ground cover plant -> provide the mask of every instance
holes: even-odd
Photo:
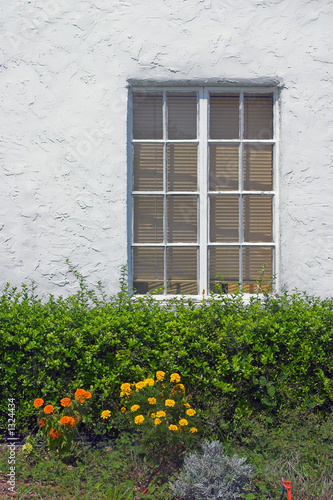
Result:
[[[159,432],[159,426],[144,413],[135,414],[125,405],[127,392],[119,399],[121,384],[143,382],[162,370],[168,374],[181,376],[180,384],[186,387],[187,402],[196,413],[187,417],[200,417],[200,423],[190,427],[179,423],[181,419],[189,421],[185,414],[178,418],[177,427],[199,429],[200,439],[217,440],[223,444],[223,452],[230,457],[235,453],[255,468],[248,500],[279,498],[281,476],[291,479],[296,488],[293,497],[297,500],[332,500],[332,458],[333,357],[333,299],[324,300],[301,293],[283,293],[280,297],[268,294],[256,295],[247,304],[242,294],[213,296],[198,305],[187,299],[174,300],[162,305],[151,296],[132,299],[127,292],[125,274],[122,279],[120,293],[114,297],[106,297],[101,286],[91,290],[81,275],[71,266],[79,284],[78,292],[72,297],[39,299],[35,286],[6,287],[0,298],[0,434],[6,438],[8,418],[8,401],[15,405],[15,434],[23,439],[37,433],[35,399],[41,399],[55,407],[63,399],[76,402],[73,393],[80,388],[92,396],[89,400],[90,418],[80,420],[81,432],[92,441],[111,442],[109,449],[118,450],[114,443],[132,429],[127,416],[143,416],[145,420],[134,424],[140,431],[149,420],[153,432]],[[77,495],[90,494],[89,498],[107,498],[108,487],[116,499],[116,488],[120,489],[119,498],[134,498],[140,495],[165,498],[172,493],[168,485],[170,480],[146,447],[143,434],[139,432],[127,446],[120,459],[122,470],[128,470],[126,478],[119,478],[119,482],[103,482],[96,493],[87,476],[98,477],[87,457],[95,454],[94,449],[85,450],[86,464]],[[27,454],[28,446],[18,454],[27,478],[19,477],[23,489],[38,483],[45,498],[52,494],[52,478],[45,478],[42,465]],[[48,463],[55,461],[54,470],[62,470],[61,479],[77,475],[84,458],[72,458],[68,461],[56,454],[59,446],[52,450],[44,448],[42,455]],[[74,481],[63,486],[63,498],[73,498]],[[58,421],[47,428],[50,445],[51,432],[65,430]],[[170,471],[180,474],[184,453],[181,459]],[[60,404],[68,413],[76,408]],[[1,467],[1,478],[6,474],[5,462]],[[153,386],[146,384],[144,390],[151,391]],[[185,394],[181,391],[176,395],[182,400]],[[135,390],[134,397],[145,394]],[[131,407],[141,404],[133,399]],[[126,460],[131,457],[131,466]]]
[[[32,498],[54,499],[127,499],[150,498],[158,500],[177,499],[173,494],[169,484],[177,482],[177,474],[166,477],[155,475],[156,465],[144,459],[140,444],[133,435],[122,434],[122,437],[109,443],[106,441],[98,447],[88,446],[81,441],[77,441],[73,455],[74,460],[70,463],[62,461],[54,452],[50,452],[39,443],[31,440],[34,451],[20,448],[16,455],[17,475],[17,498],[20,500]],[[281,495],[281,476],[291,480],[293,500],[331,500],[333,496],[333,417],[323,420],[309,411],[304,413],[286,415],[283,422],[271,429],[257,419],[246,423],[252,426],[246,437],[241,434],[226,437],[222,443],[223,453],[231,459],[235,453],[239,457],[247,457],[246,464],[250,464],[254,469],[254,475],[247,495],[248,500],[278,500]],[[9,498],[8,493],[4,494],[8,468],[8,452],[5,445],[0,445],[0,498]],[[178,468],[179,473],[183,470]]]

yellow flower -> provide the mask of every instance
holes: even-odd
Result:
[[[172,382],[179,383],[181,379],[180,375],[177,373],[173,373],[172,375],[171,373],[170,380]]]
[[[165,402],[165,406],[172,407],[175,405],[175,401],[170,399],[167,399]]]
[[[171,424],[170,426],[169,424],[169,430],[173,431],[177,431],[178,429],[179,428],[175,425]]]
[[[193,427],[190,429],[191,434],[192,433],[196,433],[197,432],[197,428]]]
[[[124,407],[122,407],[121,410],[122,413],[125,413],[126,412],[126,408]]]
[[[145,382],[141,381],[135,384],[136,388],[136,390],[137,392],[145,387]]]
[[[156,399],[152,397],[153,398],[148,398],[149,405],[150,404],[156,404]]]
[[[152,386],[154,385],[154,379],[150,378],[144,380],[145,384],[145,385]]]
[[[133,392],[131,388],[131,384],[129,383],[123,383],[121,386],[121,390],[120,397],[127,396],[129,396],[133,394]]]
[[[156,414],[155,413],[151,413],[151,418],[155,418],[156,416]]]
[[[180,394],[184,394],[185,392],[185,386],[182,384],[177,384],[173,387],[172,394],[173,395],[175,395],[178,391]]]
[[[156,376],[157,380],[162,381],[163,381],[165,376],[165,372],[161,371],[157,371],[156,374]]]
[[[181,426],[185,426],[188,425],[188,421],[186,419],[182,419],[179,421],[179,425]]]
[[[161,424],[161,420],[159,418],[155,418],[154,422],[155,426],[160,425]]]
[[[29,443],[27,443],[23,445],[22,450],[24,453],[28,454],[32,452],[33,448],[33,446]]]
[[[136,412],[140,407],[140,406],[136,404],[137,405],[133,405],[131,408],[131,411],[134,412]]]
[[[129,392],[123,391],[120,392],[120,397],[122,397],[126,396],[127,400],[129,397],[129,396],[133,394],[133,391],[131,390],[127,391]]]
[[[194,416],[196,413],[197,412],[193,409],[188,409],[186,412],[187,415],[190,416]]]
[[[102,410],[101,417],[104,419],[106,419],[110,417],[111,413],[109,410],[104,410],[103,412]]]
[[[135,423],[136,424],[141,425],[143,423],[144,419],[143,415],[139,415],[137,416],[136,416],[134,421]]]
[[[156,413],[156,417],[159,418],[161,418],[166,417],[166,413],[163,411],[159,411]]]
[[[121,390],[126,392],[126,391],[130,390],[130,383],[123,383],[121,386]]]
[[[190,404],[186,403],[184,403],[184,407],[189,408],[190,408]]]

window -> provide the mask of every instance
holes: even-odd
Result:
[[[264,267],[267,281],[275,273],[274,212],[274,197],[275,132],[273,114],[276,97],[273,90],[244,89],[240,90],[210,89],[201,87],[194,89],[132,89],[131,94],[131,138],[130,161],[131,165],[130,186],[130,259],[129,270],[135,292],[143,294],[162,288],[161,294],[183,294],[196,295],[213,291],[223,279],[223,290],[232,294],[241,283],[244,292],[255,292],[260,273]]]

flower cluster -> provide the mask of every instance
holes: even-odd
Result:
[[[74,439],[74,433],[79,422],[86,411],[86,401],[92,397],[91,393],[82,389],[77,389],[74,395],[74,399],[67,397],[60,399],[60,408],[48,403],[44,406],[44,400],[41,398],[36,398],[33,404],[36,409],[39,409],[38,424],[40,431],[47,443],[50,449],[58,449],[60,454],[68,452],[70,449]]]
[[[186,387],[181,383],[181,376],[177,373],[172,373],[168,380],[165,372],[157,370],[155,378],[149,378],[136,382],[131,383],[127,382],[121,384],[120,390],[121,404],[120,411],[130,424],[144,431],[155,428],[156,432],[161,432],[178,433],[183,438],[185,433],[188,435],[192,435],[198,432],[196,421],[197,411],[193,409],[189,402],[192,396],[186,396]],[[101,415],[104,419],[110,417],[110,411],[104,410]]]

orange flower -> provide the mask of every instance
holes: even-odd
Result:
[[[63,407],[68,407],[72,405],[72,403],[70,399],[68,398],[63,398],[60,402]]]
[[[65,416],[60,419],[60,424],[65,426],[66,427],[75,427],[76,423],[74,418],[66,416]]]
[[[75,399],[79,399],[81,404],[82,403],[83,403],[85,399],[90,399],[92,396],[90,392],[83,389],[77,389],[74,395],[75,397]]]
[[[126,408],[124,407],[122,407],[121,410],[122,413],[125,413],[126,412]]]
[[[54,430],[52,427],[49,432],[49,434],[52,439],[56,439],[60,437],[61,436],[61,432],[57,430]]]
[[[85,392],[85,390],[83,389],[77,389],[74,395],[75,399],[80,399],[84,396]]]
[[[53,412],[54,411],[54,407],[52,405],[48,405],[44,407],[44,412],[47,414],[49,414]]]
[[[34,402],[34,407],[37,408],[43,405],[44,401],[42,398],[37,398]]]
[[[41,427],[45,426],[46,422],[46,419],[42,418],[39,420],[39,426]]]

